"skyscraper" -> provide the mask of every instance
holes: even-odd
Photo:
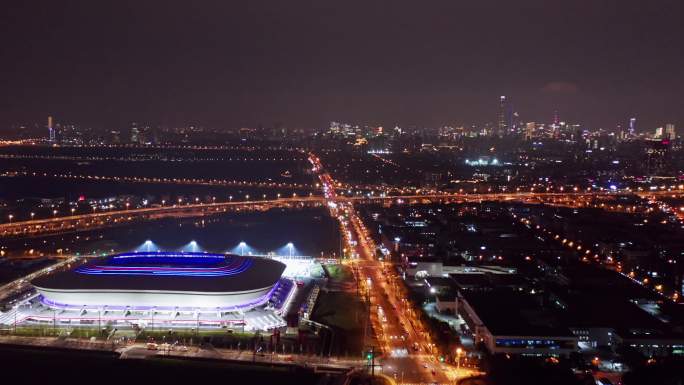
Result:
[[[665,125],[665,131],[664,129],[663,139],[675,140],[676,136],[675,129],[675,125],[671,123],[669,123]]]
[[[629,123],[629,130],[628,132],[630,136],[635,136],[636,134],[636,118],[632,117],[634,118],[630,118]]]
[[[526,124],[525,133],[525,138],[526,140],[530,140],[534,137],[535,133],[536,126],[535,122],[529,122]]]
[[[48,116],[48,121],[47,125],[48,129],[49,139],[50,142],[54,142],[55,140],[55,132],[53,126],[53,120],[52,116]]]
[[[503,134],[506,131],[507,125],[506,107],[507,108],[506,96],[500,96],[500,101],[498,119],[498,133],[499,135]]]
[[[136,122],[131,122],[130,127],[130,129],[129,133],[130,135],[129,139],[130,143],[139,143],[139,138],[140,132],[138,128],[138,126]]]
[[[655,135],[653,136],[657,139],[661,139],[664,138],[664,132],[663,127],[657,127],[655,131]]]

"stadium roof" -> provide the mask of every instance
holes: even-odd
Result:
[[[265,258],[233,255],[179,252],[147,252],[143,253],[127,253],[92,259],[86,263],[65,271],[61,271],[39,277],[32,282],[34,286],[48,290],[127,291],[155,291],[220,293],[250,291],[271,286],[277,282],[285,269],[285,265],[281,262]]]

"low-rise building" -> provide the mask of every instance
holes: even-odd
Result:
[[[458,311],[472,332],[476,343],[480,343],[492,354],[516,354],[536,356],[567,356],[571,353],[578,351],[578,338],[562,322],[556,314],[548,309],[541,307],[532,295],[507,290],[483,293],[482,292],[466,291],[459,292],[458,303]]]

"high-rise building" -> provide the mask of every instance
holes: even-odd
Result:
[[[536,123],[534,122],[528,122],[527,124],[526,122],[525,135],[525,139],[528,140],[532,139],[534,136],[536,125]]]
[[[665,125],[665,131],[664,129],[663,139],[675,140],[676,136],[675,129],[675,125],[671,123],[669,123]]]
[[[670,144],[661,140],[647,140],[645,149],[647,156],[647,160],[646,164],[649,175],[658,175],[667,170],[670,164],[670,154],[669,152]]]
[[[118,130],[113,130],[110,132],[111,136],[111,142],[117,144],[121,143],[121,132]]]
[[[50,142],[54,142],[55,140],[55,131],[53,125],[53,120],[52,116],[48,116],[48,121],[47,125],[48,129],[49,139]]]
[[[333,122],[330,122],[329,132],[334,133],[339,133],[340,131],[340,123],[332,121]]]
[[[500,96],[500,101],[498,119],[498,134],[502,134],[506,131],[507,127],[507,113],[506,115],[507,107],[506,96]]]
[[[632,117],[634,118],[630,118],[629,123],[629,130],[628,132],[630,136],[635,136],[636,134],[636,118]]]
[[[131,122],[130,129],[130,140],[128,140],[132,143],[139,143],[139,138],[140,132],[136,122]]]
[[[662,139],[664,134],[664,130],[663,127],[657,127],[655,131],[655,133],[654,138],[658,139]]]

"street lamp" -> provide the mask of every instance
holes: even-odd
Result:
[[[10,214],[8,215],[9,221],[11,223],[13,218],[13,214]]]
[[[456,349],[456,357],[457,363],[456,376],[458,376],[458,373],[460,369],[460,357],[463,352],[462,347],[461,349],[460,347]]]
[[[36,213],[32,212],[30,214],[31,219],[34,219],[35,214]]]

